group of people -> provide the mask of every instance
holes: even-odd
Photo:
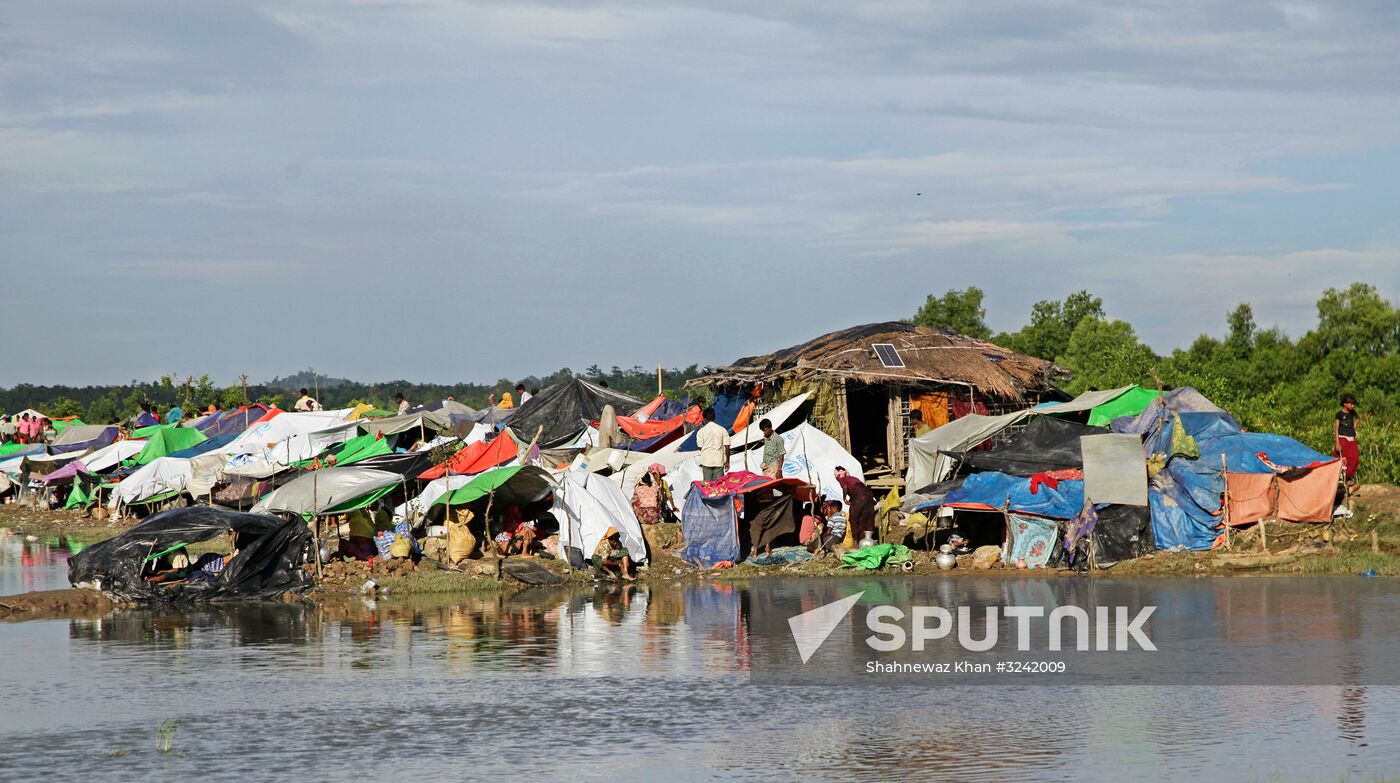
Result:
[[[499,401],[498,401],[494,392],[488,395],[488,406],[503,410],[508,410],[523,405],[529,400],[540,392],[538,386],[528,391],[523,383],[516,385],[514,392],[503,392]]]
[[[16,416],[0,417],[0,442],[17,442],[23,444],[46,443],[57,435],[50,419],[40,416],[35,416],[29,413],[23,413]]]

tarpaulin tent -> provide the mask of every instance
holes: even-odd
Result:
[[[646,452],[653,451],[680,436],[683,431],[684,417],[686,407],[684,403],[667,399],[663,396],[658,396],[634,416],[617,416],[619,428],[632,440],[621,447],[628,450]]]
[[[226,411],[220,411],[206,418],[195,427],[211,438],[230,434],[237,435],[247,430],[269,412],[269,407],[261,404],[253,404]]]
[[[147,439],[156,433],[163,430],[175,428],[175,424],[156,424],[148,426],[137,428],[130,431],[130,437],[138,439]]]
[[[632,396],[599,386],[579,378],[574,378],[541,391],[516,410],[508,425],[520,442],[529,443],[541,429],[538,445],[542,448],[550,448],[571,441],[586,429],[590,423],[599,419],[606,405],[611,405],[618,414],[634,411],[643,405],[642,401]]]
[[[428,438],[430,432],[434,437],[439,430],[447,429],[449,425],[445,417],[434,418],[430,412],[419,412],[379,419],[360,421],[359,426],[368,434],[387,436],[408,432]]]
[[[1046,416],[1037,416],[1020,432],[1015,435],[1010,442],[987,451],[969,451],[947,452],[967,466],[979,471],[994,471],[1021,476],[1029,476],[1041,472],[1082,467],[1080,440],[1081,436],[1108,433],[1106,429]]]
[[[228,433],[209,438],[190,447],[173,452],[166,456],[182,458],[191,458],[207,454],[216,453],[223,454],[221,450],[238,436],[234,433]]]
[[[344,466],[354,464],[368,458],[393,452],[385,437],[372,434],[364,434],[345,441],[331,448],[329,453],[319,458],[323,465]],[[316,458],[296,462],[295,467],[304,467],[311,464]]]
[[[590,558],[609,527],[617,528],[621,541],[634,563],[647,560],[646,545],[642,530],[629,501],[618,486],[607,478],[589,473],[575,471],[564,475],[560,484],[562,491],[555,494],[554,513],[559,523],[559,544],[567,561],[576,566],[580,566],[582,560]]]
[[[507,430],[490,442],[480,441],[469,444],[456,453],[446,462],[428,469],[421,474],[420,478],[430,480],[438,478],[449,472],[456,474],[476,474],[497,467],[517,458],[520,446]]]
[[[147,438],[145,448],[134,458],[137,465],[145,465],[157,459],[199,444],[208,439],[205,434],[199,431],[186,428],[171,427],[157,430]]]
[[[720,562],[737,562],[741,554],[739,530],[740,512],[736,500],[739,496],[766,491],[774,493],[760,503],[755,495],[753,515],[746,508],[744,514],[746,521],[761,514],[776,503],[791,499],[794,494],[805,495],[809,500],[813,489],[798,479],[771,479],[751,473],[741,472],[728,474],[713,482],[696,482],[686,499],[682,514],[683,547],[679,554],[682,560],[707,569]]]
[[[346,467],[334,467],[311,471],[272,491],[253,506],[252,513],[290,513],[308,517],[320,514],[341,513],[366,506],[388,493],[403,480],[399,474],[356,466]]]
[[[355,466],[391,472],[409,478],[419,477],[422,472],[432,466],[433,455],[429,452],[415,452],[387,453],[368,457],[355,463]]]
[[[555,485],[547,472],[540,468],[532,466],[513,466],[486,471],[462,486],[451,490],[433,501],[433,505],[446,503],[455,506],[465,505],[494,494],[496,504],[523,506],[542,500],[551,492]]]
[[[944,499],[943,506],[979,510],[1006,510],[1061,519],[1071,519],[1084,507],[1083,481],[1060,480],[1056,489],[1043,484],[1032,493],[1030,479],[998,472],[984,472],[969,476],[958,489],[948,492]]]
[[[69,559],[69,581],[74,584],[100,584],[101,590],[131,601],[174,601],[225,598],[276,598],[286,593],[304,591],[313,585],[309,574],[301,567],[312,535],[306,525],[266,516],[226,511],[209,507],[190,507],[158,513],[113,538],[91,545]],[[148,556],[175,546],[202,542],[229,532],[237,534],[238,554],[230,559],[224,569],[211,581],[193,580],[179,584],[151,585],[144,580],[143,572]]]
[[[947,453],[970,449],[994,436],[1029,415],[1030,411],[1022,410],[998,416],[972,414],[959,418],[920,436],[909,440],[909,466],[905,479],[907,488],[914,490],[948,479],[956,460]]]
[[[1145,389],[1139,386],[1133,386],[1117,397],[1092,409],[1088,421],[1091,426],[1106,426],[1113,420],[1126,416],[1137,416],[1145,410],[1161,396],[1161,392],[1154,389]]]
[[[105,472],[140,453],[145,447],[145,440],[122,440],[83,456],[82,459],[89,472],[96,473]]]
[[[82,420],[76,417],[65,418],[50,419],[50,424],[54,429],[56,434],[61,434],[66,431],[69,427],[76,426],[87,426]]]
[[[782,433],[785,450],[783,477],[797,479],[814,486],[822,496],[840,500],[844,494],[835,476],[835,467],[843,467],[858,480],[864,481],[863,469],[860,463],[833,438],[810,424],[804,422],[794,428]],[[668,472],[666,479],[677,503],[684,507],[694,482],[702,476],[697,457],[680,463]],[[747,472],[759,469],[761,453],[756,449],[747,452],[741,451],[731,454],[728,472]],[[629,469],[634,484],[647,465],[644,460],[639,468]]]
[[[1328,466],[1335,461],[1292,439],[1276,434],[1243,432],[1235,420],[1193,389],[1185,388],[1169,392],[1136,418],[1115,420],[1113,431],[1143,436],[1145,457],[1165,460],[1165,466],[1149,479],[1149,499],[1155,543],[1159,549],[1207,550],[1213,547],[1222,534],[1221,499],[1226,487],[1226,474],[1274,474],[1277,465],[1300,473]],[[1173,443],[1182,443],[1186,435],[1193,440],[1197,457],[1177,456]],[[1299,503],[1310,507],[1300,510],[1306,516],[1316,504],[1311,493],[1300,490]]]
[[[119,430],[115,425],[77,425],[68,427],[48,444],[51,453],[66,453],[104,447],[117,441]]]
[[[307,436],[311,433],[331,429],[346,423],[347,410],[312,412],[285,412],[274,408],[250,426],[225,448],[224,454],[263,454],[283,445],[282,454],[288,453],[285,445],[290,439]],[[320,444],[321,449],[355,436],[356,432],[351,427],[344,430],[345,436],[335,441]],[[294,459],[304,459],[320,451],[309,454],[297,454],[301,449],[293,448]]]

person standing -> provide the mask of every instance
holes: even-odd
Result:
[[[909,418],[913,431],[913,437],[917,438],[933,430],[928,425],[924,422],[922,411],[916,408],[909,412]]]
[[[849,511],[849,522],[853,537],[859,542],[868,532],[871,538],[875,538],[875,499],[873,493],[863,482],[851,475],[844,467],[838,466],[834,471],[838,482],[842,488]]]
[[[1359,417],[1355,395],[1348,393],[1341,396],[1341,409],[1335,414],[1334,429],[1335,446],[1334,454],[1343,460],[1347,485],[1356,485],[1355,478],[1359,464],[1359,449],[1356,426]]]
[[[516,385],[516,396],[518,400],[518,404],[522,406],[534,395],[527,391],[525,385],[522,383]]]
[[[765,438],[761,461],[761,469],[764,476],[778,479],[782,478],[786,444],[782,436],[775,432],[770,420],[765,418],[760,423],[760,429]]]
[[[18,436],[18,428],[12,417],[0,417],[0,443],[12,442],[16,440]]]
[[[174,425],[179,423],[183,418],[184,414],[183,409],[177,404],[172,405],[168,410],[165,419],[165,423],[169,425]]]
[[[308,389],[302,388],[300,391],[300,396],[294,405],[294,411],[301,412],[312,412],[322,410],[322,407],[318,401],[310,395]]]
[[[397,410],[399,415],[406,415],[411,407],[404,395],[401,393],[395,393],[394,398],[397,405]]]
[[[697,445],[700,449],[699,464],[701,468],[703,481],[716,481],[726,473],[729,460],[730,438],[728,431],[722,426],[715,422],[715,412],[713,407],[707,407],[703,412],[704,425],[697,431],[696,438]]]

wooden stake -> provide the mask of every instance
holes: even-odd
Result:
[[[662,383],[663,371],[662,364],[658,362],[657,373],[657,381],[658,385],[657,390],[657,394],[659,397],[662,393]]]
[[[312,518],[315,552],[316,567],[318,579],[322,578],[321,544],[320,517],[318,511],[318,472],[313,471],[313,520]]]
[[[1225,545],[1225,550],[1230,550],[1232,545],[1231,530],[1231,522],[1229,512],[1229,497],[1228,472],[1227,468],[1226,455],[1222,452],[1221,456],[1222,470],[1222,480],[1224,488],[1222,515],[1222,519],[1224,523]]]

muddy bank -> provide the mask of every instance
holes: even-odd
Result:
[[[100,617],[117,605],[98,591],[70,588],[62,590],[42,591],[0,597],[0,621],[21,621],[43,619],[79,619]]]

